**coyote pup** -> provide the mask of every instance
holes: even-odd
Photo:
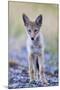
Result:
[[[42,15],[39,15],[36,19],[36,20],[32,22],[33,21],[30,21],[28,17],[24,14],[22,15],[23,17],[23,19],[27,34],[28,38],[27,39],[27,47],[28,55],[29,69],[30,81],[35,80],[42,80],[42,82],[47,83],[47,82],[44,71],[44,42],[42,34],[40,30],[42,23]]]

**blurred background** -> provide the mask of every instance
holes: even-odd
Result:
[[[27,66],[28,65],[27,58],[26,43],[27,36],[25,30],[24,24],[22,18],[22,14],[25,13],[32,21],[35,20],[38,15],[42,14],[43,18],[43,24],[42,22],[41,32],[43,33],[45,41],[45,55],[46,63],[49,67],[50,64],[49,71],[50,69],[53,70],[58,69],[58,35],[59,31],[57,30],[59,30],[58,25],[59,25],[58,21],[59,23],[59,17],[58,19],[59,15],[58,17],[59,14],[58,9],[59,11],[58,4],[48,4],[36,3],[20,2],[13,2],[9,1],[8,4],[8,38],[9,36],[8,40],[9,44],[8,42],[9,46],[9,54],[8,52],[9,57],[9,61],[18,62],[23,65]],[[53,69],[52,67],[53,65]]]

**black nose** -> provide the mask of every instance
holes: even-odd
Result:
[[[34,40],[33,36],[32,38],[31,36],[31,40]]]

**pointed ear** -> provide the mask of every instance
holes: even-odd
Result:
[[[28,26],[29,22],[29,18],[24,14],[22,15],[23,21],[25,26]]]
[[[39,26],[41,26],[42,22],[42,15],[40,15],[36,18],[35,23]]]

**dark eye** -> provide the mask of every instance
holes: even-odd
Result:
[[[31,32],[30,28],[28,31]]]
[[[39,30],[35,29],[34,32],[37,32]]]

